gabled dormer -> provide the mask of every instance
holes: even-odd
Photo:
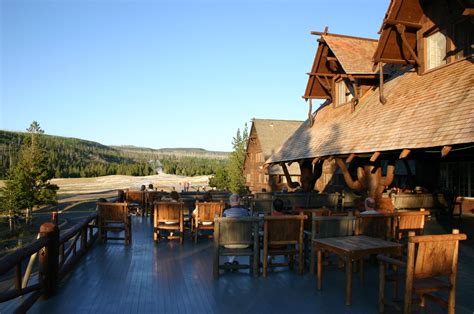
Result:
[[[377,46],[377,40],[366,38],[355,37],[336,34],[329,34],[326,29],[324,33],[318,32],[312,32],[313,35],[320,35],[318,47],[311,72],[308,73],[309,77],[305,93],[303,99],[325,99],[331,101],[335,107],[347,104],[351,104],[352,108],[356,105],[360,97],[369,89],[377,84],[377,72],[373,68],[372,56]]]
[[[474,30],[473,17],[474,13],[472,0],[434,0],[430,1],[416,0],[392,0],[385,17],[380,32],[381,36],[374,57],[374,63],[410,64],[417,68],[418,73],[421,74],[472,55],[473,50]]]

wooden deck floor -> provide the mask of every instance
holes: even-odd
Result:
[[[152,229],[148,220],[140,217],[133,217],[133,244],[128,248],[119,242],[96,245],[62,284],[57,295],[49,300],[36,302],[30,313],[243,313],[377,313],[378,280],[377,265],[369,265],[366,274],[366,285],[361,287],[358,276],[354,276],[353,297],[353,306],[344,306],[345,274],[334,266],[325,270],[322,291],[317,291],[315,278],[307,272],[301,276],[294,272],[284,269],[271,271],[268,278],[253,278],[245,271],[223,274],[218,281],[212,279],[212,240],[202,239],[196,246],[187,239],[181,247],[177,241],[171,242],[163,241],[157,244],[152,241]],[[459,284],[457,296],[457,313],[474,313],[474,254],[471,246],[462,246],[461,251],[461,259],[459,267]]]

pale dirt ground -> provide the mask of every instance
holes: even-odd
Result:
[[[138,177],[132,176],[116,175],[92,178],[78,178],[56,179],[51,180],[51,183],[56,184],[60,187],[58,194],[76,194],[93,193],[121,189],[140,189],[141,184],[142,185],[154,184],[152,185],[159,190],[171,191],[174,187],[178,192],[182,190],[183,184],[185,182],[190,182],[190,190],[193,191],[199,188],[201,190],[208,186],[209,176],[203,176],[189,177],[165,174],[158,174],[160,175],[144,176]]]
[[[74,178],[54,179],[50,182],[59,186],[58,197],[60,203],[64,201],[78,201],[90,199],[96,199],[100,197],[111,197],[116,195],[116,189],[128,189],[139,190],[141,185],[149,185],[150,183],[159,190],[170,191],[174,188],[179,192],[183,189],[183,182],[190,182],[190,191],[194,191],[198,189],[208,188],[209,176],[203,176],[187,177],[160,173],[159,175],[145,176],[133,176],[117,175],[89,178]],[[0,188],[5,183],[0,180]]]

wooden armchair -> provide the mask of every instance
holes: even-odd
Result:
[[[356,228],[355,235],[363,235],[371,237],[378,238],[386,240],[390,240],[393,238],[392,229],[392,214],[384,214],[357,214]]]
[[[183,243],[184,235],[184,229],[183,210],[184,204],[181,202],[155,202],[154,206],[154,240],[157,241],[161,238],[160,230],[165,230],[168,232],[172,232],[174,231],[179,233],[179,235],[169,235],[165,237],[168,239],[179,239],[181,244]]]
[[[136,210],[138,215],[139,214],[143,214],[145,210],[146,205],[145,196],[146,191],[130,191],[130,190],[125,193],[125,198],[128,205],[129,210]]]
[[[406,273],[404,277],[405,281],[404,314],[411,313],[412,309],[413,295],[414,294],[420,297],[420,307],[424,307],[426,299],[432,301],[448,308],[448,313],[455,313],[455,295],[458,255],[459,241],[467,238],[465,234],[459,234],[459,231],[455,229],[452,234],[437,235],[415,236],[415,232],[410,232],[408,240],[408,253],[407,262],[400,261],[386,256],[381,255],[377,256],[379,260],[379,311],[384,312],[384,305],[387,303],[397,305],[385,300],[385,283],[387,279],[395,278],[394,292],[396,296],[397,288],[398,268],[406,268]],[[449,292],[447,301],[429,293],[443,291]],[[394,274],[386,275],[386,265],[392,265]]]
[[[310,270],[311,274],[315,274],[315,260],[316,262],[315,249],[313,243],[314,240],[323,238],[336,237],[350,236],[354,235],[354,231],[356,218],[355,216],[319,216],[313,215],[312,220],[311,243],[311,251]]]
[[[303,215],[286,215],[282,216],[264,216],[263,259],[263,277],[267,276],[268,267],[288,266],[293,267],[294,260],[294,256],[298,254],[298,271],[301,275],[303,272],[303,263],[304,259],[303,252],[303,239],[304,221],[307,217]],[[282,256],[280,255],[289,256],[289,263],[269,263],[268,258],[270,256]]]
[[[407,238],[410,231],[414,231],[416,235],[422,235],[424,228],[426,216],[430,215],[430,212],[422,208],[420,211],[399,211],[394,214],[393,226],[394,230],[393,233],[395,241],[400,242],[403,238]]]
[[[97,207],[99,219],[99,236],[101,240],[105,242],[108,240],[124,240],[126,245],[130,244],[132,239],[132,231],[130,215],[128,213],[127,203],[106,203],[98,202]],[[119,232],[124,231],[124,237],[116,237],[118,236],[111,237],[107,236],[109,231],[114,232]]]
[[[260,219],[253,217],[243,217],[237,218],[219,217],[214,219],[214,252],[213,275],[216,280],[219,276],[219,269],[239,269],[250,268],[254,276],[258,276],[259,270],[259,237],[258,228]],[[220,265],[219,260],[219,256],[249,256],[249,265],[244,265],[240,264],[236,265]]]
[[[200,231],[203,230],[214,230],[214,221],[215,217],[221,217],[224,207],[224,201],[216,202],[198,202],[197,200],[195,214],[192,220],[191,227],[191,233],[194,238],[194,242],[197,243],[197,239]]]

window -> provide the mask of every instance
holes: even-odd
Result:
[[[426,37],[426,55],[427,59],[426,66],[426,70],[429,70],[447,63],[446,62],[446,36],[440,31],[432,34]]]
[[[345,79],[344,79],[335,83],[336,99],[336,105],[341,105],[346,103],[350,101],[353,97],[352,84]]]
[[[442,187],[448,189],[455,191],[458,195],[468,197],[474,197],[474,162],[449,162],[447,163],[442,163],[440,170],[440,182]]]

